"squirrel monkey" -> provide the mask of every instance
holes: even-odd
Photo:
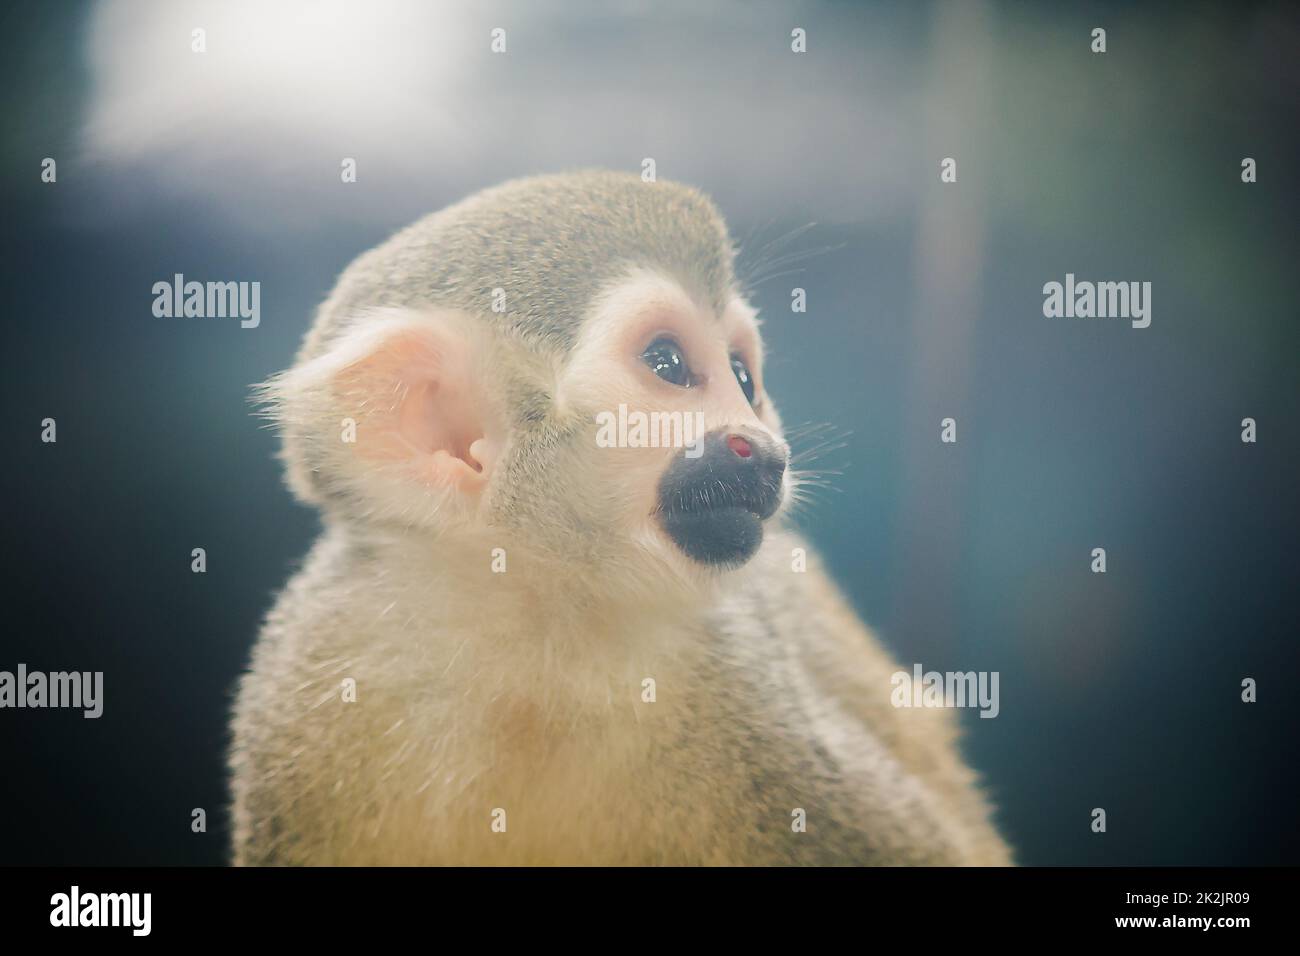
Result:
[[[234,707],[232,752],[234,861],[241,864],[1005,864],[1010,858],[971,772],[956,752],[954,715],[942,709],[896,709],[890,702],[892,663],[779,515],[794,486],[779,417],[765,386],[757,316],[739,292],[727,230],[713,203],[693,188],[606,171],[512,180],[420,220],[353,262],[323,305],[293,367],[263,386],[295,495],[322,510],[325,531],[267,618]],[[618,441],[598,441],[607,416],[619,416]]]

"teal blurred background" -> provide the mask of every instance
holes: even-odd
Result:
[[[249,414],[247,386],[288,365],[315,307],[351,258],[418,216],[513,175],[594,165],[634,170],[653,156],[660,177],[697,184],[717,199],[750,266],[768,241],[792,261],[754,289],[771,355],[767,381],[788,425],[827,424],[832,438],[818,460],[833,484],[797,516],[864,617],[905,665],[1001,672],[1001,716],[964,715],[966,754],[987,781],[1020,862],[1032,864],[1300,863],[1294,818],[1298,383],[1296,196],[1300,14],[1295,4],[753,3],[109,3],[3,7],[3,196],[5,469],[3,668],[105,670],[106,715],[5,711],[2,863],[215,863],[225,861],[225,724],[231,691],[264,612],[317,531],[316,519],[282,488],[273,437]],[[262,282],[262,324],[153,318],[151,285],[179,271],[189,278]],[[1079,279],[1151,281],[1153,324],[1042,317],[1043,283]],[[208,808],[209,834],[190,833],[191,808]],[[58,445],[39,443],[40,421],[58,419]],[[358,183],[339,183],[341,158],[357,158]],[[943,417],[958,420],[957,445],[938,442]],[[1107,809],[1108,833],[1089,832],[1091,808]],[[958,182],[939,183],[941,158],[957,159]],[[507,29],[507,54],[489,52],[491,28]],[[1107,548],[1108,573],[1089,572],[1092,548]],[[190,574],[189,551],[203,546],[208,574]],[[1259,443],[1242,444],[1240,420],[1258,420]],[[1244,677],[1259,681],[1259,703],[1239,701]],[[39,181],[45,156],[58,159],[58,184]],[[191,28],[206,28],[208,53],[190,52]],[[1258,183],[1241,183],[1242,157],[1258,161]],[[790,53],[792,28],[806,29],[808,53]],[[1092,28],[1107,29],[1107,53],[1090,52]],[[790,312],[793,287],[807,289],[808,312]]]

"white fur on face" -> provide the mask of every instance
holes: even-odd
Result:
[[[618,512],[612,519],[646,551],[671,564],[689,564],[666,540],[651,515],[657,505],[658,480],[680,449],[657,447],[597,448],[595,415],[618,412],[699,416],[704,433],[737,426],[763,431],[779,442],[782,438],[779,416],[762,387],[762,346],[755,310],[736,296],[720,316],[697,302],[675,280],[650,270],[636,269],[594,303],[558,383],[555,397],[557,413],[587,417],[590,435],[584,495],[597,502],[614,492]],[[685,389],[659,379],[640,358],[650,343],[663,336],[678,343],[692,372],[701,382]],[[743,357],[756,384],[756,407],[750,407],[729,365],[732,354]]]

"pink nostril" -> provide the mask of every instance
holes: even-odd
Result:
[[[744,438],[739,435],[734,434],[727,437],[727,445],[737,456],[747,459],[751,457],[753,452],[750,443]]]

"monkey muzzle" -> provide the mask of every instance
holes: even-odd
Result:
[[[754,555],[762,541],[763,522],[777,512],[783,498],[783,480],[788,458],[787,446],[752,430],[729,429],[707,433],[702,440],[702,451],[697,457],[677,456],[661,477],[656,515],[664,531],[685,555],[702,564],[724,567],[740,566]]]

